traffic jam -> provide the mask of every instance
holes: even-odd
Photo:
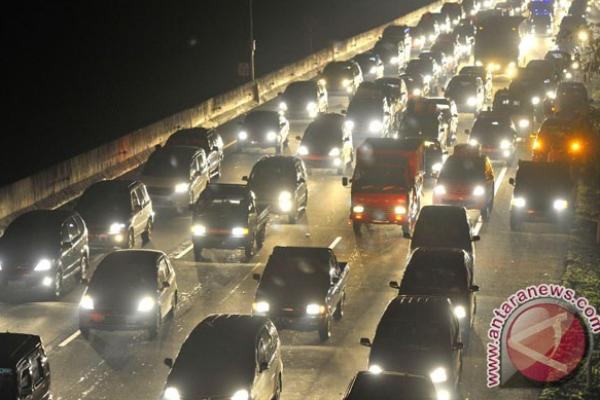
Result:
[[[55,209],[37,209],[18,216],[6,227],[0,240],[0,316],[0,394],[1,400],[76,399],[238,400],[287,399],[438,400],[499,398],[498,393],[472,388],[473,357],[484,358],[479,339],[491,315],[481,315],[478,298],[496,290],[477,281],[483,273],[476,247],[487,242],[493,222],[507,225],[502,240],[516,242],[536,231],[534,222],[549,224],[553,237],[564,242],[575,216],[575,185],[573,173],[596,150],[594,128],[584,116],[592,102],[582,74],[580,55],[591,39],[587,0],[467,0],[446,3],[436,12],[423,13],[415,26],[388,25],[373,48],[351,58],[328,63],[314,79],[291,82],[274,100],[219,128],[198,127],[178,130],[152,152],[141,167],[118,178],[91,183],[78,198]],[[519,273],[496,253],[505,275]],[[394,269],[378,269],[383,259],[394,264]],[[368,293],[380,295],[371,305]]]

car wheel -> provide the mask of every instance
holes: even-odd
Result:
[[[135,233],[133,229],[130,229],[130,230],[128,234],[127,248],[130,249],[134,248],[135,246]]]
[[[319,335],[319,338],[321,342],[325,342],[329,340],[331,336],[331,319],[328,315],[325,320],[321,324],[318,331]]]
[[[246,260],[250,260],[254,255],[255,251],[255,243],[256,241],[254,237],[252,237],[247,245],[245,246],[244,251],[245,258]]]
[[[175,319],[176,310],[178,303],[178,294],[179,293],[175,292],[172,301],[172,307],[168,315],[171,320]]]
[[[64,291],[64,287],[63,274],[62,269],[58,268],[55,275],[54,279],[54,283],[53,292],[55,299],[60,299],[60,297],[62,297]]]
[[[511,231],[513,231],[518,232],[522,230],[522,221],[517,217],[513,215],[511,215],[510,218],[510,227]]]
[[[193,250],[194,254],[194,258],[196,262],[202,261],[203,259],[202,252],[202,248],[195,245],[194,246]]]
[[[80,327],[79,330],[81,335],[85,340],[89,340],[90,336],[90,330],[91,329],[87,328]]]
[[[265,241],[266,235],[266,225],[261,228],[261,229],[257,234],[256,240],[257,244],[257,248],[260,249],[263,247]]]
[[[353,231],[356,237],[357,236],[361,236],[361,230],[362,224],[361,222],[353,221],[352,224]]]
[[[279,400],[281,395],[282,387],[282,379],[281,374],[279,374],[277,379],[273,397],[272,396],[272,400]]]
[[[489,220],[490,216],[490,209],[489,205],[480,210],[481,217],[484,222],[486,222]]]
[[[80,268],[79,275],[80,279],[84,279],[86,278],[89,267],[89,263],[86,256],[83,256],[80,261]]]
[[[341,320],[343,318],[344,312],[345,297],[345,293],[344,293],[341,298],[336,307],[336,309],[333,315],[334,319],[337,321]]]
[[[147,222],[146,228],[144,232],[142,234],[142,244],[147,244],[151,241],[151,237],[152,233],[153,223],[151,219],[150,218]]]
[[[148,328],[148,336],[150,340],[153,340],[157,338],[159,330],[160,330],[161,323],[162,321],[161,320],[160,311],[157,310],[157,315],[156,313],[155,319],[152,326]]]

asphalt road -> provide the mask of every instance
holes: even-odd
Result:
[[[174,357],[187,334],[209,313],[249,313],[256,286],[251,276],[253,272],[260,272],[274,245],[328,246],[335,242],[338,258],[350,262],[351,270],[344,319],[333,326],[333,337],[328,344],[320,344],[316,333],[283,332],[284,366],[283,399],[339,399],[351,378],[358,370],[366,369],[368,350],[358,345],[360,336],[372,337],[376,325],[387,303],[396,293],[387,286],[389,280],[401,280],[409,242],[402,238],[401,229],[393,227],[374,227],[359,240],[355,239],[348,221],[350,191],[342,186],[339,176],[317,172],[309,178],[309,205],[305,216],[295,226],[276,219],[269,224],[266,245],[250,263],[240,263],[241,255],[218,251],[208,252],[210,262],[194,263],[190,249],[190,217],[158,213],[152,243],[147,247],[165,250],[174,261],[180,292],[181,303],[174,321],[166,323],[157,340],[149,342],[142,333],[93,333],[90,341],[86,341],[77,334],[77,307],[83,289],[77,287],[60,302],[31,301],[23,299],[0,303],[0,331],[18,331],[40,334],[48,349],[53,376],[53,393],[57,400],[102,399],[157,399],[169,370],[162,362],[165,357]],[[489,222],[483,224],[473,215],[473,225],[482,238],[476,247],[475,279],[480,288],[476,323],[465,354],[463,374],[463,391],[469,399],[537,399],[537,390],[503,389],[490,391],[486,388],[485,365],[486,334],[492,311],[511,293],[530,284],[557,281],[562,271],[566,247],[566,236],[558,233],[548,226],[535,226],[526,232],[512,233],[508,225],[508,211],[511,194],[508,178],[514,175],[514,169],[496,165],[497,191],[494,211]],[[239,182],[263,153],[227,153],[221,182]],[[237,124],[233,122],[220,128],[227,142],[234,136]],[[293,122],[290,137],[301,135],[307,122]],[[459,133],[472,125],[472,116],[461,115]],[[345,99],[335,98],[331,101],[334,111],[345,107]],[[290,152],[294,152],[298,142],[291,140]],[[527,159],[528,155],[524,144],[520,156]],[[431,181],[425,196],[430,199]],[[102,254],[93,254],[96,264]]]

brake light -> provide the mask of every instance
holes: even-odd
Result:
[[[542,142],[538,139],[534,139],[532,146],[532,149],[535,150],[541,150],[542,148]]]
[[[572,142],[571,142],[569,147],[572,152],[578,152],[580,151],[582,147],[580,142],[578,141],[574,141]]]

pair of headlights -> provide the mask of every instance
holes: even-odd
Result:
[[[231,229],[231,236],[236,237],[240,238],[248,235],[249,231],[249,229],[244,227],[235,227]],[[207,229],[205,225],[200,224],[196,224],[192,226],[192,234],[195,236],[205,236],[207,232]]]
[[[569,205],[568,201],[564,199],[555,199],[553,202],[553,209],[559,212],[567,209]],[[514,197],[511,202],[514,207],[517,208],[524,208],[527,204],[527,200],[523,197]]]
[[[149,296],[144,296],[139,300],[137,308],[137,312],[145,313],[149,312],[153,310],[156,304],[156,300]],[[80,304],[80,308],[84,309],[89,311],[94,310],[94,299],[90,295],[86,294],[81,298]]]
[[[483,196],[485,193],[485,189],[482,185],[479,185],[475,186],[471,194],[477,197]],[[447,194],[447,190],[445,186],[441,184],[434,186],[434,194],[439,195],[443,195]]]
[[[405,206],[399,205],[394,207],[394,214],[398,215],[402,215],[406,214],[407,211]],[[353,213],[360,214],[364,212],[366,208],[362,205],[354,205],[352,209]]]
[[[309,150],[307,146],[303,145],[301,145],[298,149],[298,154],[301,156],[305,156],[309,154]],[[332,148],[328,154],[329,156],[334,157],[338,157],[341,153],[339,148],[335,147],[336,148]]]
[[[179,390],[174,387],[167,387],[163,395],[163,400],[181,400],[182,398],[181,394],[180,394]],[[249,400],[249,392],[244,389],[240,389],[233,394],[230,398],[230,400]]]
[[[321,315],[325,313],[327,307],[315,303],[311,303],[306,306],[305,313],[308,315]],[[253,309],[255,313],[263,314],[270,312],[270,304],[266,301],[258,301],[253,304]]]

